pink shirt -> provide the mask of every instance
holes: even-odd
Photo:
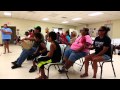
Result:
[[[70,48],[73,50],[77,50],[81,47],[82,47],[84,43],[88,43],[88,45],[91,45],[92,44],[92,40],[90,36],[88,35],[84,36],[79,36],[71,46]],[[86,48],[82,51],[88,53],[89,53],[89,49]]]

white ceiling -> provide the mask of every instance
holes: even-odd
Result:
[[[120,11],[99,11],[99,12],[103,12],[104,14],[97,16],[92,17],[87,15],[94,12],[98,12],[97,11],[31,11],[33,12],[27,11],[10,11],[12,12],[12,16],[10,18],[12,17],[13,18],[27,19],[30,20],[42,21],[43,17],[44,18],[48,18],[51,20],[47,21],[43,21],[44,22],[48,22],[53,23],[62,24],[62,22],[66,20],[70,22],[65,24],[66,25],[71,25],[76,26],[84,24],[88,24],[100,22],[105,21],[111,20],[115,20],[120,19]],[[75,18],[78,18],[79,17],[83,19],[78,21],[74,21],[71,19]],[[0,17],[7,17],[2,13],[5,11],[0,11]],[[67,17],[66,19],[61,17]]]

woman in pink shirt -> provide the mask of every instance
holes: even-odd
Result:
[[[87,54],[88,56],[89,50],[87,47],[92,44],[92,40],[90,36],[89,35],[89,29],[87,28],[82,28],[84,29],[80,30],[81,36],[79,36],[71,46],[70,49],[66,50],[64,54],[64,60],[63,61],[64,65],[61,70],[58,71],[61,73],[66,72],[74,63],[75,61],[81,58],[86,56]]]

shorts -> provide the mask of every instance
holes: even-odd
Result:
[[[102,58],[105,60],[103,61],[107,61],[111,59],[111,57],[105,54],[103,56],[102,54]],[[95,54],[95,53],[94,52],[94,54]]]
[[[37,59],[39,60],[36,60],[37,66],[42,69],[44,69],[44,65],[48,64],[52,62],[52,59],[46,56],[47,57],[42,57]]]
[[[105,55],[102,56],[105,61],[107,61],[111,59],[111,57],[107,55],[103,54]]]
[[[64,54],[64,58],[66,58],[71,61],[74,62],[79,59],[86,56],[88,54],[85,52],[73,52],[75,51],[71,49],[67,49]]]
[[[3,39],[3,42],[9,42],[11,40],[9,39]]]

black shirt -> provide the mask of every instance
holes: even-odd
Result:
[[[105,54],[111,57],[111,39],[107,36],[106,36],[102,38],[100,38],[99,36],[95,38],[93,45],[95,49],[95,54],[97,54],[102,51],[104,46],[106,47],[110,47],[109,48],[108,50]]]
[[[44,37],[42,33],[39,33],[43,36],[42,37],[40,41],[35,41],[33,47],[37,48],[38,47],[40,46],[41,42],[44,42]]]
[[[59,44],[55,41],[54,42],[56,46],[56,50],[54,52],[52,57],[50,58],[54,61],[52,62],[60,62],[62,54],[61,56],[61,49]]]

